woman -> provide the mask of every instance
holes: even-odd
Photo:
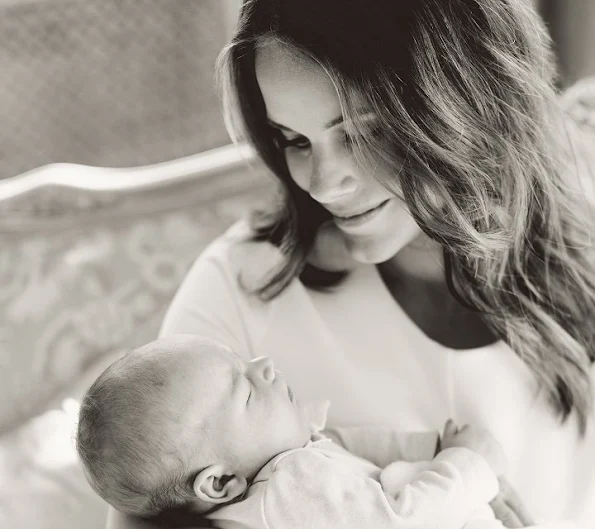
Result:
[[[595,345],[595,265],[589,246],[594,217],[583,188],[591,174],[579,169],[573,125],[565,122],[552,86],[554,73],[547,34],[529,2],[518,0],[420,0],[413,2],[350,0],[245,0],[236,35],[221,57],[222,83],[230,127],[236,136],[249,141],[282,184],[282,199],[247,228],[238,224],[200,256],[178,293],[165,320],[161,333],[196,332],[221,340],[248,356],[269,355],[303,399],[330,399],[329,426],[374,425],[415,430],[439,430],[448,418],[489,428],[505,448],[509,461],[508,477],[536,522],[570,518],[581,527],[595,527],[595,438],[592,412]],[[112,527],[131,529],[138,522],[114,516]]]

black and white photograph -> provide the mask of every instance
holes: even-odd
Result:
[[[0,529],[595,529],[595,0],[0,0]]]

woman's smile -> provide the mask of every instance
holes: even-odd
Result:
[[[376,219],[386,208],[391,199],[386,199],[375,207],[353,215],[334,215],[335,224],[341,229],[346,231],[357,230],[365,226],[370,222]]]

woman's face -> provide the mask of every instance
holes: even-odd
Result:
[[[339,98],[330,78],[320,66],[299,56],[280,44],[271,42],[260,48],[256,56],[256,75],[266,106],[270,124],[280,131],[289,171],[296,184],[332,214],[335,224],[342,234],[354,258],[361,262],[378,263],[388,260],[422,233],[402,201],[381,185],[377,179],[388,180],[392,175],[382,174],[383,169],[360,166],[355,160],[345,133]],[[366,119],[375,119],[371,113]]]

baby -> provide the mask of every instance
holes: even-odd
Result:
[[[433,433],[434,443],[424,461],[410,462],[399,460],[418,450],[415,434],[392,437],[399,440],[391,446],[395,462],[383,469],[351,453],[321,433],[325,417],[313,426],[312,406],[302,405],[269,359],[242,360],[223,344],[193,335],[177,335],[152,342],[114,362],[93,384],[82,401],[77,434],[77,448],[90,483],[99,495],[120,511],[145,518],[181,511],[205,515],[220,528],[352,528],[439,527],[446,529],[502,527],[488,505],[498,492],[497,476],[504,472],[505,458],[501,447],[488,432],[467,426],[459,429],[449,421],[440,440]],[[353,430],[369,443],[370,433],[361,428]],[[348,428],[334,435],[335,439],[350,437]]]

